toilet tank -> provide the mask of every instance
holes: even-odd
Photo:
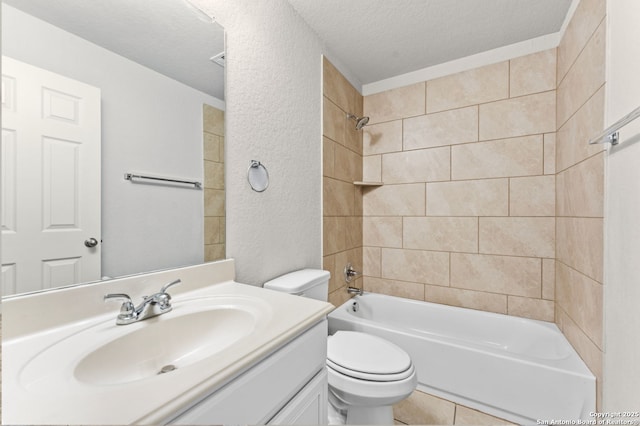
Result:
[[[327,301],[328,297],[328,290],[330,275],[328,271],[313,269],[304,269],[288,273],[265,283],[264,288],[301,296],[323,301]]]

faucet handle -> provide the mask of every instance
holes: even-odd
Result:
[[[103,298],[104,302],[113,299],[125,299],[124,303],[131,302],[132,302],[130,296],[126,294],[122,293],[116,293],[112,294],[106,294]]]
[[[103,301],[115,300],[120,299],[125,299],[121,307],[119,317],[129,317],[133,316],[135,311],[135,307],[131,299],[127,294],[121,293],[114,294],[108,294],[103,297]]]
[[[350,262],[348,262],[343,271],[344,277],[346,283],[350,283],[355,276],[359,275],[359,272],[355,270]]]
[[[180,284],[182,280],[178,279],[163,286],[159,293],[152,296],[154,303],[158,304],[162,312],[166,312],[172,310],[171,301],[171,295],[167,293],[168,288],[174,285]]]
[[[181,279],[177,279],[169,283],[162,287],[160,293],[166,293],[167,289],[170,287],[181,283]]]

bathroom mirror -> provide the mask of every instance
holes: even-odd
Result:
[[[155,270],[196,264],[224,257],[224,29],[186,0],[2,0],[2,103],[3,111],[2,160],[2,295],[36,291]],[[91,121],[99,143],[93,166],[87,162],[78,133],[50,133],[52,128],[79,127]],[[12,113],[26,110],[27,98],[20,98],[28,86],[24,76],[43,75],[37,94],[39,105],[29,107],[44,119],[14,118]],[[26,228],[31,215],[37,229],[48,238],[71,234],[64,242],[32,240],[13,241]],[[203,183],[202,187],[166,181],[130,181],[123,178],[127,172]],[[26,155],[20,137],[38,131],[36,148]],[[66,243],[94,257],[57,252]],[[35,163],[38,172],[25,176],[24,159]],[[97,189],[79,197],[91,179],[97,179]],[[98,223],[96,229],[80,236],[90,222]],[[84,93],[98,93],[92,108],[84,108],[93,95]],[[17,260],[29,262],[30,267],[20,269]],[[97,258],[98,269],[85,275]],[[81,201],[90,206],[95,214],[80,205]],[[29,197],[33,205],[20,205]],[[57,163],[52,159],[63,157],[66,162]],[[44,254],[38,249],[50,247]]]

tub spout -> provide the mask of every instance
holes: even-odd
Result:
[[[358,288],[349,286],[348,288],[347,286],[347,292],[350,294],[361,295],[363,294],[363,290]]]

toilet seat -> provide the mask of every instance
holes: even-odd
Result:
[[[377,374],[348,369],[335,363],[328,359],[326,362],[327,367],[341,374],[357,379],[375,382],[385,382],[400,381],[408,377],[413,374],[414,368],[412,364],[407,370],[402,372],[393,374]]]
[[[379,337],[361,332],[345,331],[338,331],[333,336],[329,336],[327,351],[327,366],[337,372],[356,379],[378,382],[388,382],[404,380],[414,373],[414,368],[409,356],[405,351],[394,344]]]

